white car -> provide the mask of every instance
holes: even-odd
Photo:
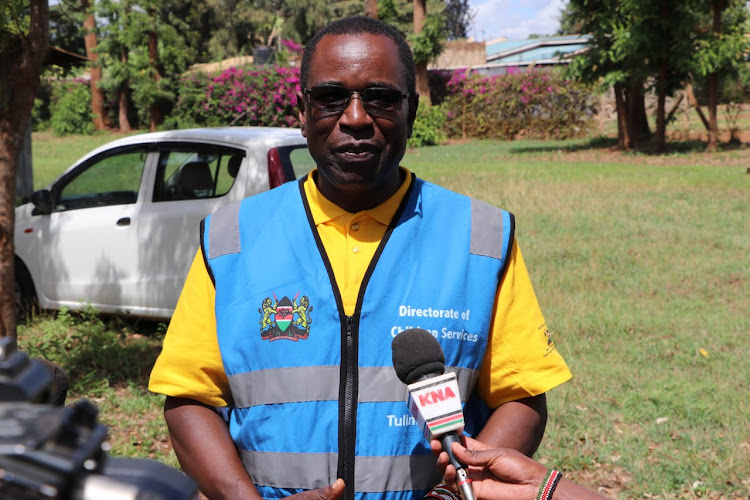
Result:
[[[30,202],[16,208],[15,235],[17,297],[26,304],[35,299],[42,309],[79,308],[89,304],[101,312],[167,319],[171,317],[188,270],[199,244],[199,221],[222,205],[262,192],[303,175],[314,165],[299,129],[239,127],[180,130],[136,135],[111,142],[89,153],[68,169],[47,188],[33,193]]]

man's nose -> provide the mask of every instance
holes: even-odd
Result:
[[[348,106],[344,110],[340,119],[340,122],[345,125],[353,127],[360,127],[369,125],[373,121],[365,108],[360,93],[356,91],[354,91],[351,96]]]

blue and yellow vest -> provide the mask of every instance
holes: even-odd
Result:
[[[392,365],[391,341],[396,334],[411,327],[430,330],[444,349],[447,369],[458,373],[469,435],[479,431],[489,413],[473,390],[484,355],[496,291],[503,274],[513,235],[513,217],[505,211],[414,178],[366,273],[353,315],[346,317],[330,263],[316,231],[304,193],[304,179],[227,206],[206,219],[202,226],[202,251],[216,289],[216,314],[218,341],[233,397],[229,426],[245,467],[264,498],[274,498],[328,485],[340,476],[346,483],[348,500],[421,498],[440,478],[427,442],[407,412],[405,385],[398,380]]]

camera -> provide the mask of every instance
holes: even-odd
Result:
[[[44,364],[19,351],[14,337],[0,338],[0,500],[32,500],[43,499],[66,500],[191,500],[199,498],[196,483],[182,472],[154,460],[142,459],[114,458],[108,456],[107,427],[98,422],[98,408],[87,400],[81,400],[70,406],[56,406],[51,403],[59,398],[59,378]]]

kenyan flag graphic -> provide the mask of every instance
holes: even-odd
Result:
[[[293,308],[292,303],[289,298],[285,296],[278,303],[276,308],[275,319],[276,324],[280,331],[285,332],[291,323],[293,318]]]

